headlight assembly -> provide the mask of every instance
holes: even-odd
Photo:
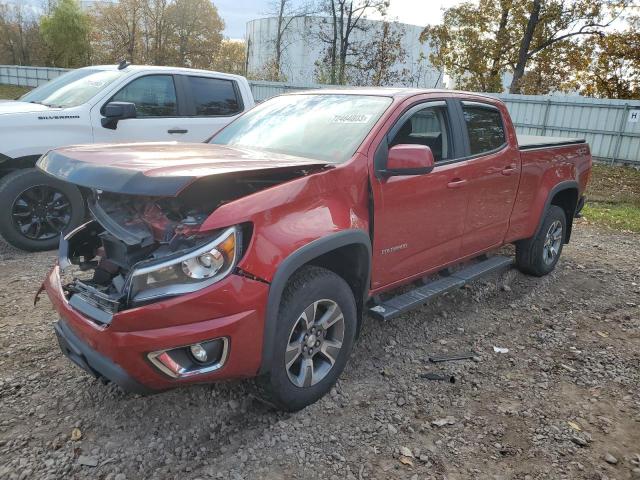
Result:
[[[138,303],[165,296],[171,296],[193,292],[213,284],[226,277],[234,268],[238,259],[241,242],[240,236],[241,232],[239,227],[231,227],[224,231],[214,240],[192,251],[179,256],[149,265],[134,269],[129,276],[129,297],[134,303]]]

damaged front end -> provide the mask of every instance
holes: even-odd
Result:
[[[190,293],[213,284],[233,271],[249,242],[252,226],[249,222],[212,231],[202,228],[209,216],[221,206],[238,199],[334,167],[327,162],[237,147],[205,144],[150,143],[138,144],[72,146],[54,150],[40,158],[36,166],[45,173],[80,188],[93,219],[61,239],[59,263],[64,294],[71,306],[101,324],[109,324],[116,312],[148,303],[160,298]]]
[[[86,189],[87,203],[94,219],[72,231],[61,240],[59,258],[65,295],[71,306],[101,324],[108,324],[116,312],[144,304],[158,299],[192,292],[208,286],[225,277],[235,268],[243,247],[243,234],[249,234],[250,226],[235,226],[215,231],[201,232],[200,227],[215,206],[197,205],[179,197],[165,198],[117,194]]]

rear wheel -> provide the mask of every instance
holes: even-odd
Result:
[[[77,187],[61,182],[34,169],[26,169],[17,171],[3,177],[0,183],[0,203],[3,207],[0,211],[0,233],[7,242],[18,248],[29,251],[50,250],[58,246],[60,234],[67,232],[79,224],[84,219],[85,213],[84,202]]]
[[[285,289],[280,308],[273,355],[269,372],[256,380],[266,401],[284,410],[295,411],[315,402],[328,392],[335,383],[343,370],[349,357],[356,333],[357,315],[355,300],[349,285],[340,277],[332,272],[322,268],[310,266],[302,269],[292,277]]]
[[[524,273],[536,276],[543,276],[551,272],[555,267],[561,254],[564,242],[566,229],[566,216],[564,210],[558,206],[552,205],[547,211],[542,225],[538,234],[530,239],[521,241],[516,244],[516,266]]]

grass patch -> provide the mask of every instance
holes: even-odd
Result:
[[[11,85],[0,84],[0,99],[14,99],[28,92],[31,88],[27,87],[23,87]]]
[[[628,204],[617,204],[594,202],[586,204],[583,210],[583,215],[587,222],[594,224],[601,225],[619,230],[640,233],[640,207]]]
[[[640,170],[630,167],[623,167],[619,166],[613,167],[600,164],[594,164],[593,167],[591,180],[587,188],[587,196],[590,201],[613,203],[626,203],[640,207]]]
[[[600,164],[594,164],[590,183],[587,189],[587,203],[583,210],[583,215],[586,221],[593,224],[625,231],[640,233],[640,170],[629,167],[612,167]]]

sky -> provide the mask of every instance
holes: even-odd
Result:
[[[244,39],[246,28],[246,23],[251,20],[269,15],[270,8],[275,0],[212,0],[218,9],[220,15],[224,20],[226,25],[224,35],[232,39]],[[387,13],[390,19],[405,23],[423,26],[440,23],[442,19],[442,8],[447,8],[461,2],[461,0],[390,0],[390,7]],[[37,10],[45,4],[47,0],[0,0],[0,3],[10,2],[28,5]],[[303,0],[293,0],[294,4],[308,3]],[[377,18],[375,15],[370,18]]]
[[[274,0],[212,0],[226,24],[224,34],[228,37],[234,39],[244,38],[247,22],[254,19],[268,16],[270,7]],[[460,0],[390,0],[390,7],[388,13],[390,19],[405,23],[423,26],[440,23],[442,19],[442,9],[460,3]]]

